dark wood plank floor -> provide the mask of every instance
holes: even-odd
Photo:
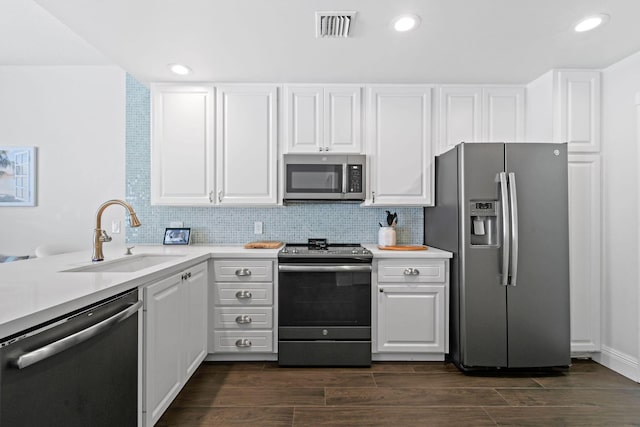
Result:
[[[575,359],[570,371],[544,374],[537,373],[501,375],[463,375],[450,363],[374,363],[371,368],[279,368],[276,363],[203,363],[159,422],[157,426],[306,426],[493,426],[500,425],[577,426],[640,426],[640,385],[592,361]]]

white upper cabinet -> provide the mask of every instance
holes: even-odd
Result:
[[[444,152],[461,142],[511,142],[524,140],[525,98],[525,88],[519,87],[485,86],[487,87],[461,86],[454,87],[444,86],[439,89],[439,136],[438,153]]]
[[[471,87],[442,87],[440,90],[440,106],[439,110],[440,114],[440,152],[446,151],[450,148],[463,141],[467,142],[482,141],[481,123],[482,89]]]
[[[151,203],[157,205],[277,205],[277,86],[247,85],[232,85],[216,87],[216,102],[214,98],[214,87],[167,84],[152,84]]]
[[[600,148],[600,71],[582,71],[562,70],[557,72],[556,85],[556,118],[557,126],[554,126],[554,141],[559,142],[568,142],[568,152],[598,152]]]
[[[277,199],[277,86],[217,86],[217,113],[216,117],[217,131],[217,180],[218,186],[216,195],[217,203],[224,205],[229,204],[276,205]]]
[[[343,153],[360,153],[362,149],[362,140],[361,87],[340,85],[332,86],[306,85],[286,85],[285,93],[286,142],[284,152],[291,153],[332,152]]]
[[[488,87],[483,89],[483,116],[482,137],[483,141],[492,142],[513,142],[524,141],[525,137],[524,127],[525,121],[525,89],[522,87]]]
[[[369,176],[369,196],[366,204],[375,205],[424,206],[433,204],[432,190],[433,184],[433,154],[431,144],[431,87],[418,85],[395,86],[389,85],[368,86],[368,108],[367,113]]]
[[[151,204],[187,205],[210,204],[210,197],[214,188],[214,132],[213,128],[214,112],[214,86],[190,86],[170,84],[153,84],[151,88],[152,104],[151,183]]]

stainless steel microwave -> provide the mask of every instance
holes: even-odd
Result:
[[[317,154],[284,154],[284,201],[363,201],[365,197],[365,173],[366,159],[365,155]]]

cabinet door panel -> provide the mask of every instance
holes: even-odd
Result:
[[[571,352],[600,351],[600,257],[600,209],[601,205],[600,190],[600,156],[595,155],[569,155],[568,171],[569,177],[569,227],[571,334]]]
[[[559,112],[556,142],[568,142],[568,151],[573,152],[598,152],[600,147],[600,73],[596,71],[559,71],[558,76],[558,102]]]
[[[144,345],[145,365],[144,376],[145,388],[143,409],[146,414],[146,425],[153,426],[177,395],[183,384],[183,369],[181,361],[182,343],[182,291],[181,286],[182,280],[180,275],[175,275],[144,288]]]
[[[214,142],[213,137],[213,88],[169,85],[153,85],[152,90],[151,199],[152,204],[194,205],[201,204],[210,204],[210,194],[213,189]]]
[[[277,135],[276,120],[277,88],[273,86],[251,86],[249,87],[222,87],[218,88],[217,109],[217,143],[218,163],[217,168],[218,190],[217,197],[220,204],[277,204],[276,165],[276,147]]]
[[[369,126],[371,147],[369,156],[370,166],[371,200],[373,204],[384,205],[428,205],[432,203],[433,161],[431,146],[431,87],[413,86],[393,87],[375,86],[369,88]]]
[[[361,149],[361,87],[330,87],[324,89],[324,106],[325,128],[324,132],[325,150],[332,152],[359,153]]]
[[[511,142],[524,141],[524,88],[484,88],[483,115],[484,119],[483,130],[483,140],[487,142]]]
[[[444,325],[445,305],[445,286],[406,286],[388,285],[381,283],[378,287],[378,309],[377,344],[379,352],[444,352],[445,348]]]
[[[482,89],[471,87],[442,87],[440,91],[440,147],[439,154],[445,151],[461,142],[472,142],[481,141],[481,109]]]
[[[286,127],[287,131],[287,152],[291,153],[298,152],[318,152],[323,145],[323,117],[324,113],[323,108],[323,89],[320,87],[308,87],[288,86],[286,89],[286,115],[287,123]]]
[[[184,318],[185,325],[183,334],[185,341],[184,349],[186,360],[184,367],[185,371],[185,377],[188,378],[192,375],[206,356],[207,352],[207,292],[208,286],[207,265],[206,262],[185,271],[189,276],[183,283],[185,297]]]

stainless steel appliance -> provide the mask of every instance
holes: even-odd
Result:
[[[566,144],[505,143],[463,143],[436,158],[436,207],[425,208],[425,243],[454,253],[451,265],[450,354],[453,361],[462,369],[487,368],[537,368],[566,366],[570,365],[570,340],[567,152]]]
[[[10,427],[25,426],[137,426],[138,380],[138,312],[142,305],[138,298],[137,289],[68,315],[0,342],[0,425]]]
[[[362,155],[318,154],[285,154],[283,158],[285,178],[284,201],[363,201],[365,197],[365,175],[366,157]]]
[[[308,244],[287,244],[279,253],[278,314],[278,365],[309,366],[371,366],[371,285],[372,253],[356,244],[328,245],[325,239],[310,239]]]

